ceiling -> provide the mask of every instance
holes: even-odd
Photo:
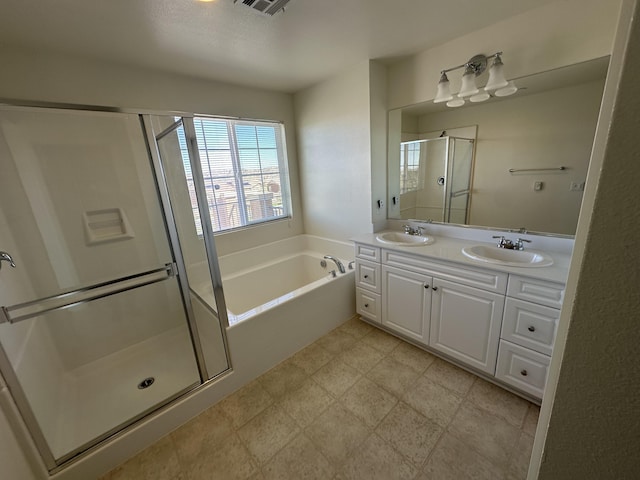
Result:
[[[284,11],[271,17],[262,15],[232,0],[201,2],[197,0],[2,0],[0,20],[0,45],[6,48],[17,48],[74,55],[279,91],[293,92],[318,82],[350,66],[370,58],[391,62],[555,0],[291,0]]]

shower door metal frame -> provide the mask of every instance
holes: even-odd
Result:
[[[188,279],[173,209],[171,203],[166,176],[157,143],[161,138],[183,126],[185,134],[198,205],[201,212],[207,212],[207,215],[200,215],[207,258],[217,310],[215,314],[220,324],[228,370],[233,370],[228,345],[226,330],[229,324],[220,271],[217,261],[218,256],[213,234],[213,230],[209,212],[204,181],[199,156],[195,131],[193,124],[193,117],[185,114],[175,115],[181,118],[159,133],[155,134],[149,113],[140,116],[151,159],[166,220],[171,225],[169,230],[172,245],[179,254],[179,261],[177,265],[180,277]],[[191,313],[193,314],[187,282],[183,284],[183,296],[188,302]],[[205,365],[204,356],[200,345],[198,361]],[[203,377],[203,384],[210,380],[208,374]],[[194,328],[197,333],[195,315],[192,315]]]
[[[197,328],[188,290],[188,285],[185,265],[177,235],[177,229],[166,191],[165,178],[162,169],[157,169],[157,150],[154,158],[143,116],[140,111],[100,106],[45,102],[24,101],[0,98],[0,106],[118,113],[137,115],[140,122],[142,139],[145,142],[159,200],[164,212],[163,220],[173,259],[178,272],[176,276],[191,337],[201,382],[190,385],[171,395],[160,402],[87,442],[57,459],[54,455],[35,415],[4,347],[0,343],[0,373],[6,384],[13,402],[30,438],[41,457],[45,467],[50,474],[54,474],[99,446],[104,441],[122,434],[129,428],[142,419],[166,407],[177,399],[200,388],[231,370],[231,365],[225,328],[221,328],[228,368],[222,372],[209,378],[197,333]],[[158,112],[157,115],[169,115],[184,116],[189,114],[174,112]],[[225,308],[223,312],[223,326],[229,326]],[[10,316],[5,313],[1,318],[12,324]],[[220,283],[220,294],[223,306],[225,305]],[[215,254],[215,244],[211,251]],[[218,304],[219,312],[222,307]]]

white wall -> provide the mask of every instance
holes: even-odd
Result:
[[[478,125],[473,189],[469,224],[507,228],[518,228],[524,226],[529,230],[574,235],[582,198],[582,192],[569,190],[570,182],[585,182],[602,95],[603,80],[520,97],[512,97],[505,101],[489,102],[462,109],[453,109],[420,117],[420,131],[448,130],[465,125]],[[511,174],[508,170],[514,168],[554,167],[562,165],[568,168],[565,172],[544,171],[540,172]],[[533,191],[533,185],[537,180],[544,183],[541,191]]]
[[[543,402],[529,477],[543,480],[564,478],[597,479],[630,479],[639,477],[638,451],[640,447],[638,376],[640,332],[638,321],[640,309],[639,264],[640,212],[637,208],[640,179],[640,144],[637,139],[640,108],[637,86],[640,75],[640,3],[635,0],[624,1],[620,30],[612,58],[612,71],[605,90],[605,109],[600,119],[576,242],[565,303],[561,318],[545,397]]]
[[[297,93],[294,98],[300,165],[300,175],[306,233],[346,241],[354,234],[372,231],[372,214],[371,195],[372,191],[370,117],[371,103],[369,91],[370,64],[367,60],[319,84]]]
[[[134,111],[175,112],[185,112],[282,121],[285,127],[294,216],[291,221],[276,222],[261,226],[257,235],[255,228],[216,236],[218,252],[224,254],[258,245],[266,241],[274,241],[302,233],[303,229],[300,202],[292,96],[287,94],[265,91],[145,69],[133,66],[107,63],[89,59],[18,50],[0,47],[0,57],[5,73],[0,78],[0,98],[34,101],[108,106],[129,109]]]
[[[500,50],[504,52],[503,59],[508,78],[515,78],[601,57],[609,54],[619,12],[620,0],[566,0],[549,4],[497,23],[422,52],[394,65],[389,68],[389,109],[401,107],[434,99],[441,70],[461,64],[477,53],[490,54]],[[452,91],[458,91],[462,71],[456,71],[449,75]]]

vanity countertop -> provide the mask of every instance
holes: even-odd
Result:
[[[552,257],[553,265],[544,267],[520,267],[495,264],[471,259],[462,254],[462,248],[478,245],[483,245],[497,248],[496,243],[492,243],[442,236],[429,235],[435,239],[434,243],[420,246],[403,246],[380,242],[376,237],[383,232],[356,235],[351,239],[353,242],[377,247],[383,249],[395,251],[408,255],[414,255],[439,260],[455,262],[467,266],[509,273],[537,279],[562,283],[566,283],[571,255],[566,253],[545,250],[544,253]],[[525,247],[525,250],[535,251],[537,249]]]

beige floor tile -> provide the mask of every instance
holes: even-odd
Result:
[[[477,377],[470,373],[441,359],[437,359],[433,363],[426,371],[424,375],[431,380],[447,388],[457,394],[463,396],[470,390]]]
[[[507,471],[514,478],[525,480],[527,476],[533,445],[534,437],[525,433],[521,433],[517,445],[512,454]]]
[[[340,402],[348,409],[367,424],[370,428],[375,428],[382,419],[388,414],[398,401],[397,398],[367,378],[361,378],[341,397]]]
[[[414,371],[392,358],[388,356],[378,363],[366,376],[373,381],[398,397],[402,396],[410,386],[414,384],[419,375]]]
[[[523,431],[533,436],[535,436],[536,431],[539,418],[540,407],[534,404],[530,404],[523,425]]]
[[[177,455],[175,451],[173,442],[169,435],[161,439],[151,446],[130,459],[103,477],[104,480],[172,480],[179,479],[182,473],[180,463]]]
[[[311,375],[325,365],[335,357],[330,352],[315,343],[298,352],[291,358],[291,362],[305,371],[307,375]]]
[[[341,326],[340,325],[339,330],[354,336],[355,338],[359,339],[371,332],[376,328],[362,320],[357,316],[351,318]]]
[[[354,345],[357,340],[356,337],[337,328],[318,340],[316,343],[334,355],[338,355]]]
[[[334,359],[315,373],[312,378],[320,385],[331,394],[336,397],[340,396],[358,380],[361,376],[358,371],[338,359]]]
[[[401,401],[376,428],[376,433],[416,466],[421,467],[424,463],[443,431],[441,427],[426,418]]]
[[[446,427],[453,417],[462,402],[462,398],[443,386],[423,376],[418,379],[413,387],[406,392],[404,399],[410,406],[429,419],[433,421],[442,427]]]
[[[265,478],[262,472],[261,471],[257,471],[257,472],[250,476],[247,480],[265,480]]]
[[[342,405],[337,402],[333,404],[306,429],[305,433],[333,465],[344,461],[366,440],[370,432],[369,428],[360,420]]]
[[[341,354],[340,359],[347,364],[364,374],[371,370],[384,356],[382,352],[362,342],[357,342],[354,346]]]
[[[466,401],[462,405],[449,426],[449,432],[457,438],[497,465],[502,467],[506,465],[517,442],[521,431],[501,418],[491,414],[477,407],[473,403]]]
[[[377,435],[373,434],[367,440],[344,464],[341,472],[342,478],[350,480],[412,480],[418,472],[418,470],[393,449],[390,445]]]
[[[390,352],[400,343],[399,339],[379,329],[375,329],[361,339],[363,342],[377,349],[386,354]]]
[[[513,425],[519,428],[522,426],[530,404],[531,403],[493,384],[479,378],[471,389],[467,398],[476,405],[485,410],[504,419]]]
[[[173,441],[180,460],[185,464],[191,463],[195,458],[204,452],[213,449],[232,434],[234,430],[232,421],[222,410],[218,404],[188,422],[170,434]]]
[[[336,472],[330,463],[304,433],[301,433],[271,459],[263,468],[264,478],[268,480],[300,479],[311,480],[322,480],[331,479]]]
[[[425,351],[406,342],[401,342],[390,354],[389,356],[418,373],[423,373],[434,361],[436,357]]]
[[[217,448],[210,451],[208,455],[202,455],[196,458],[193,463],[185,467],[189,480],[209,480],[213,479],[236,480],[243,480],[247,479],[258,472],[257,464],[235,433],[230,437]]]
[[[418,476],[416,480],[465,480],[469,479],[480,480],[500,480],[504,478],[504,472],[478,453],[472,450],[466,445],[449,434],[445,433],[432,454],[424,468],[422,475]]]
[[[300,431],[295,421],[285,413],[284,409],[279,405],[273,405],[262,412],[255,417],[238,430],[239,436],[250,452],[257,460],[261,465],[265,463],[276,453],[297,435]]]
[[[308,377],[307,373],[300,367],[288,360],[281,363],[266,373],[261,376],[259,380],[261,384],[273,398],[278,398],[291,391],[295,390],[300,387]]]
[[[235,428],[239,428],[252,418],[274,403],[274,400],[261,384],[256,380],[242,388],[220,402],[220,407],[226,415],[230,417],[233,422]]]
[[[315,420],[334,400],[328,393],[313,380],[307,380],[300,388],[288,394],[281,400],[281,404],[288,415],[292,417],[301,428],[305,428]]]

